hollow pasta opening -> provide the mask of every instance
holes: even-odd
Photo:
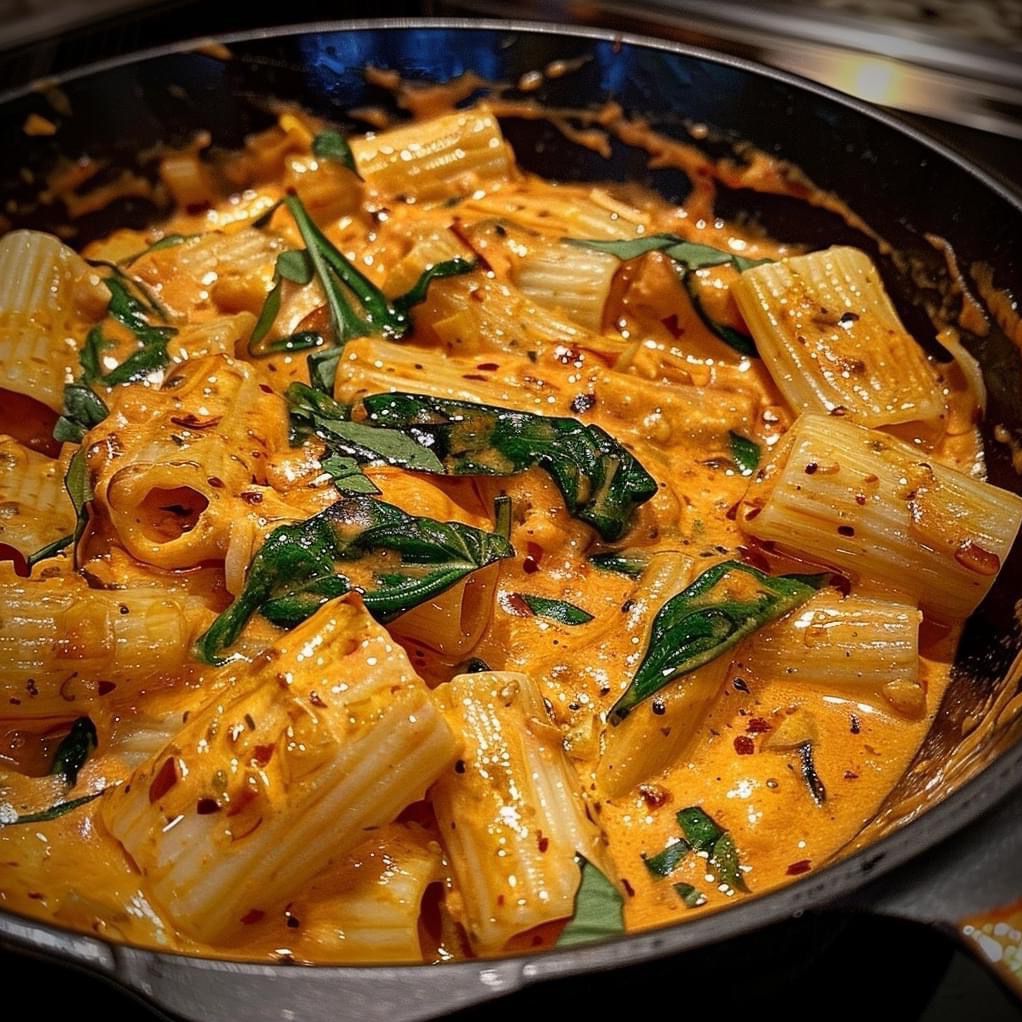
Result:
[[[165,488],[156,487],[148,491],[139,508],[139,519],[144,533],[148,539],[157,543],[172,542],[193,529],[209,503],[206,497],[190,487]]]

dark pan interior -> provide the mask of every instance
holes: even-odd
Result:
[[[865,248],[879,261],[890,292],[909,327],[924,344],[932,344],[934,329],[921,305],[940,299],[948,284],[943,260],[921,236],[930,231],[951,241],[963,268],[980,259],[995,267],[995,284],[1022,296],[1022,210],[1016,202],[967,167],[890,124],[807,88],[718,62],[615,42],[509,29],[431,27],[399,31],[377,28],[252,38],[231,44],[231,59],[204,52],[173,52],[114,66],[61,84],[71,111],[42,90],[11,98],[0,106],[0,123],[8,143],[0,152],[0,174],[9,225],[58,230],[78,245],[117,226],[144,226],[162,214],[150,201],[126,199],[69,224],[62,204],[38,204],[39,183],[59,159],[87,156],[107,162],[107,177],[124,167],[152,176],[154,145],[186,143],[199,130],[209,130],[217,147],[237,148],[248,134],[273,122],[269,99],[290,100],[356,131],[366,126],[347,120],[345,110],[366,105],[394,108],[391,94],[364,81],[366,65],[397,70],[404,76],[437,83],[471,70],[492,81],[516,83],[522,74],[561,59],[586,58],[574,72],[548,81],[530,97],[554,106],[576,108],[614,98],[630,113],[647,115],[656,128],[689,141],[685,121],[703,122],[716,129],[716,152],[729,150],[729,140],[747,140],[800,166],[819,185],[838,194],[900,252],[917,272],[908,273],[835,215],[790,198],[724,190],[718,209],[723,216],[753,216],[779,238],[816,247],[843,241]],[[1006,681],[1009,668],[1022,646],[1014,605],[1022,594],[1022,546],[1017,544],[992,593],[966,627],[952,689],[915,770],[904,781],[905,792],[938,787],[940,764],[960,740],[964,719],[983,714]],[[616,143],[610,160],[570,142],[547,122],[510,117],[503,126],[523,166],[561,180],[642,180],[677,200],[690,185],[679,171],[648,171],[645,154]],[[993,427],[1003,425],[1022,441],[1022,357],[995,324],[987,337],[962,338],[984,367],[990,399],[984,430],[991,482],[1022,493],[1005,446],[993,439]],[[21,129],[29,112],[38,112],[59,124],[53,137],[27,137]],[[987,751],[996,751],[1019,736],[991,731]]]

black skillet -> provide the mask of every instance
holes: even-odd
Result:
[[[785,240],[819,246],[846,241],[874,252],[905,322],[925,344],[935,333],[920,305],[941,295],[941,261],[921,236],[931,231],[952,241],[963,267],[981,259],[995,266],[997,285],[1022,295],[1022,206],[1017,196],[950,151],[873,109],[783,73],[671,43],[594,31],[525,24],[417,20],[318,25],[229,38],[231,58],[185,45],[101,64],[60,80],[71,116],[43,92],[30,90],[0,97],[0,123],[8,143],[0,152],[0,179],[11,225],[53,229],[67,220],[63,208],[33,203],[39,180],[60,156],[102,158],[113,175],[119,168],[154,169],[139,158],[158,143],[184,143],[199,129],[210,131],[217,146],[232,147],[271,121],[267,99],[291,100],[344,125],[350,107],[391,104],[391,97],[363,80],[365,65],[395,69],[406,77],[442,82],[471,69],[489,80],[511,82],[556,60],[587,57],[571,75],[548,79],[536,97],[553,106],[576,107],[613,97],[629,112],[645,114],[662,130],[686,138],[685,120],[718,128],[716,150],[742,138],[799,164],[818,184],[837,193],[925,273],[905,273],[838,218],[801,202],[743,191],[723,193],[720,213],[751,215]],[[876,843],[785,889],[688,923],[592,946],[528,957],[437,966],[318,968],[214,961],[124,947],[0,912],[0,946],[94,970],[179,1017],[213,1022],[322,1019],[399,1020],[426,1018],[507,994],[541,980],[621,970],[671,954],[680,976],[715,957],[726,961],[739,938],[770,924],[833,903],[949,927],[978,951],[984,946],[961,922],[1022,897],[1021,720],[1002,722],[977,751],[972,777]],[[997,693],[1020,684],[1010,667],[1022,648],[1014,607],[1022,592],[1022,551],[1016,548],[993,591],[967,626],[950,692],[917,764],[902,784],[902,794],[931,785],[961,739],[963,720],[986,714]],[[503,124],[522,165],[551,177],[576,180],[641,180],[679,200],[690,186],[680,172],[648,172],[644,153],[615,144],[610,161],[571,143],[543,121],[509,119]],[[1019,492],[1022,486],[992,428],[1000,424],[1022,437],[1022,358],[996,326],[986,338],[964,337],[983,367],[991,399],[984,429],[991,481]],[[162,212],[147,201],[126,200],[76,221],[78,244],[120,225],[144,226]],[[42,113],[60,126],[54,137],[27,137],[20,131],[29,112]]]

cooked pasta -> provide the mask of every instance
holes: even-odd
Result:
[[[51,235],[17,230],[0,238],[0,802],[0,905],[27,916],[164,951],[262,962],[409,963],[516,954],[677,922],[779,886],[840,856],[910,767],[946,694],[957,636],[1007,565],[1022,517],[1022,499],[987,482],[977,419],[987,405],[980,371],[950,325],[939,333],[957,364],[936,363],[907,331],[867,254],[845,244],[810,252],[715,214],[709,165],[693,170],[690,149],[629,121],[621,143],[648,145],[658,167],[695,173],[693,193],[679,205],[638,184],[559,183],[521,169],[501,126],[507,110],[538,116],[532,105],[450,107],[457,92],[403,91],[412,120],[351,139],[308,113],[289,108],[232,154],[207,137],[150,155],[171,214],[145,231],[125,226],[76,250]],[[621,113],[610,106],[569,135],[589,144]],[[755,171],[779,182],[783,171],[764,156]]]

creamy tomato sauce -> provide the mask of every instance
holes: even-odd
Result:
[[[760,360],[737,355],[706,322],[743,327],[730,290],[738,271],[719,266],[698,270],[701,316],[665,256],[655,252],[617,267],[599,324],[551,342],[550,310],[531,301],[505,314],[498,285],[514,278],[532,243],[572,234],[571,214],[561,223],[557,209],[595,201],[611,225],[633,216],[644,234],[669,233],[751,259],[778,259],[795,253],[791,246],[713,215],[713,177],[800,195],[864,224],[844,205],[761,153],[740,168],[712,164],[692,146],[672,143],[610,108],[583,125],[648,149],[656,163],[689,170],[699,187],[679,206],[635,185],[558,185],[521,171],[440,202],[415,202],[353,183],[347,171],[308,153],[316,122],[295,113],[219,166],[219,180],[175,167],[169,185],[191,199],[156,232],[121,231],[88,247],[84,255],[113,262],[138,253],[160,237],[222,231],[235,238],[289,190],[298,192],[329,238],[376,284],[386,287],[414,246],[435,231],[491,269],[479,289],[506,341],[458,326],[455,299],[463,280],[435,281],[403,346],[412,365],[398,390],[459,378],[465,394],[518,410],[582,418],[619,440],[656,479],[657,489],[616,548],[684,553],[697,570],[732,557],[776,572],[814,570],[751,542],[734,515],[749,483],[727,447],[728,431],[748,407],[747,430],[766,458],[795,418]],[[829,688],[826,680],[760,676],[738,647],[710,709],[671,765],[622,794],[607,795],[597,779],[604,715],[629,681],[641,640],[627,622],[636,581],[594,568],[586,555],[599,547],[591,528],[569,515],[552,479],[536,469],[519,476],[440,478],[369,466],[383,498],[411,512],[488,528],[495,496],[512,497],[515,556],[477,584],[485,618],[468,650],[450,651],[393,628],[416,670],[432,686],[444,685],[470,655],[496,669],[521,671],[538,680],[620,880],[629,930],[676,923],[792,882],[832,861],[872,818],[916,754],[946,691],[958,630],[924,624],[919,650],[924,712],[908,717],[874,694]],[[47,823],[0,827],[0,903],[5,909],[130,943],[214,956],[319,962],[352,960],[342,926],[331,926],[331,902],[386,863],[389,830],[372,835],[289,903],[252,917],[229,944],[204,945],[178,929],[147,891],[146,879],[98,818],[99,801]],[[271,285],[275,255],[299,242],[294,226],[279,210],[271,221],[270,247],[185,265],[178,245],[154,251],[132,264],[132,272],[168,312],[183,352],[206,323],[227,331],[230,347],[242,352]],[[124,783],[175,725],[232,685],[241,666],[214,668],[192,662],[133,691],[122,685],[89,705],[101,742],[81,771],[74,794]],[[247,557],[175,571],[137,564],[99,521],[83,561],[91,585],[158,584],[204,599],[212,612],[223,610],[244,574]],[[76,715],[73,706],[65,718],[0,721],[0,800],[13,806],[47,806],[67,796],[59,778],[45,776],[54,745]],[[676,811],[697,804],[734,836],[750,895],[715,882],[704,856],[689,855],[669,879],[654,877],[642,864],[679,836]],[[936,461],[974,472],[983,464],[967,380],[941,367],[949,400],[965,407],[947,430],[912,437]],[[330,485],[291,486],[319,472],[308,450],[272,457],[264,493],[313,514],[330,502]],[[766,748],[766,739],[796,707],[816,721],[814,764],[826,801],[813,800],[797,751]],[[373,344],[357,339],[344,354],[335,393],[341,401],[379,390]],[[471,953],[450,917],[434,908],[420,919],[422,956],[437,961]],[[325,330],[322,296],[286,283],[282,314],[290,330]],[[304,352],[251,359],[262,385],[277,393],[308,376]],[[594,617],[582,628],[563,627],[523,608],[522,592],[572,603]],[[45,415],[0,410],[0,430],[49,453]],[[476,88],[475,79],[446,96],[419,94],[405,106],[432,117]],[[442,841],[427,801],[408,808],[402,816],[426,842]],[[673,387],[701,387],[711,398],[679,418],[670,405]],[[274,641],[272,625],[253,617],[244,640],[246,650]],[[511,947],[543,947],[557,938],[558,925],[519,936]],[[672,886],[683,881],[705,894],[705,905],[687,908]],[[274,520],[270,511],[253,530],[248,553],[255,552]],[[497,112],[533,115],[532,107],[498,105]],[[431,897],[451,888],[450,874],[438,877]],[[634,714],[657,715],[656,699],[640,704]],[[60,577],[68,568],[50,563],[34,569]],[[82,334],[95,317],[86,300],[81,317]],[[531,203],[539,219],[519,212]]]

